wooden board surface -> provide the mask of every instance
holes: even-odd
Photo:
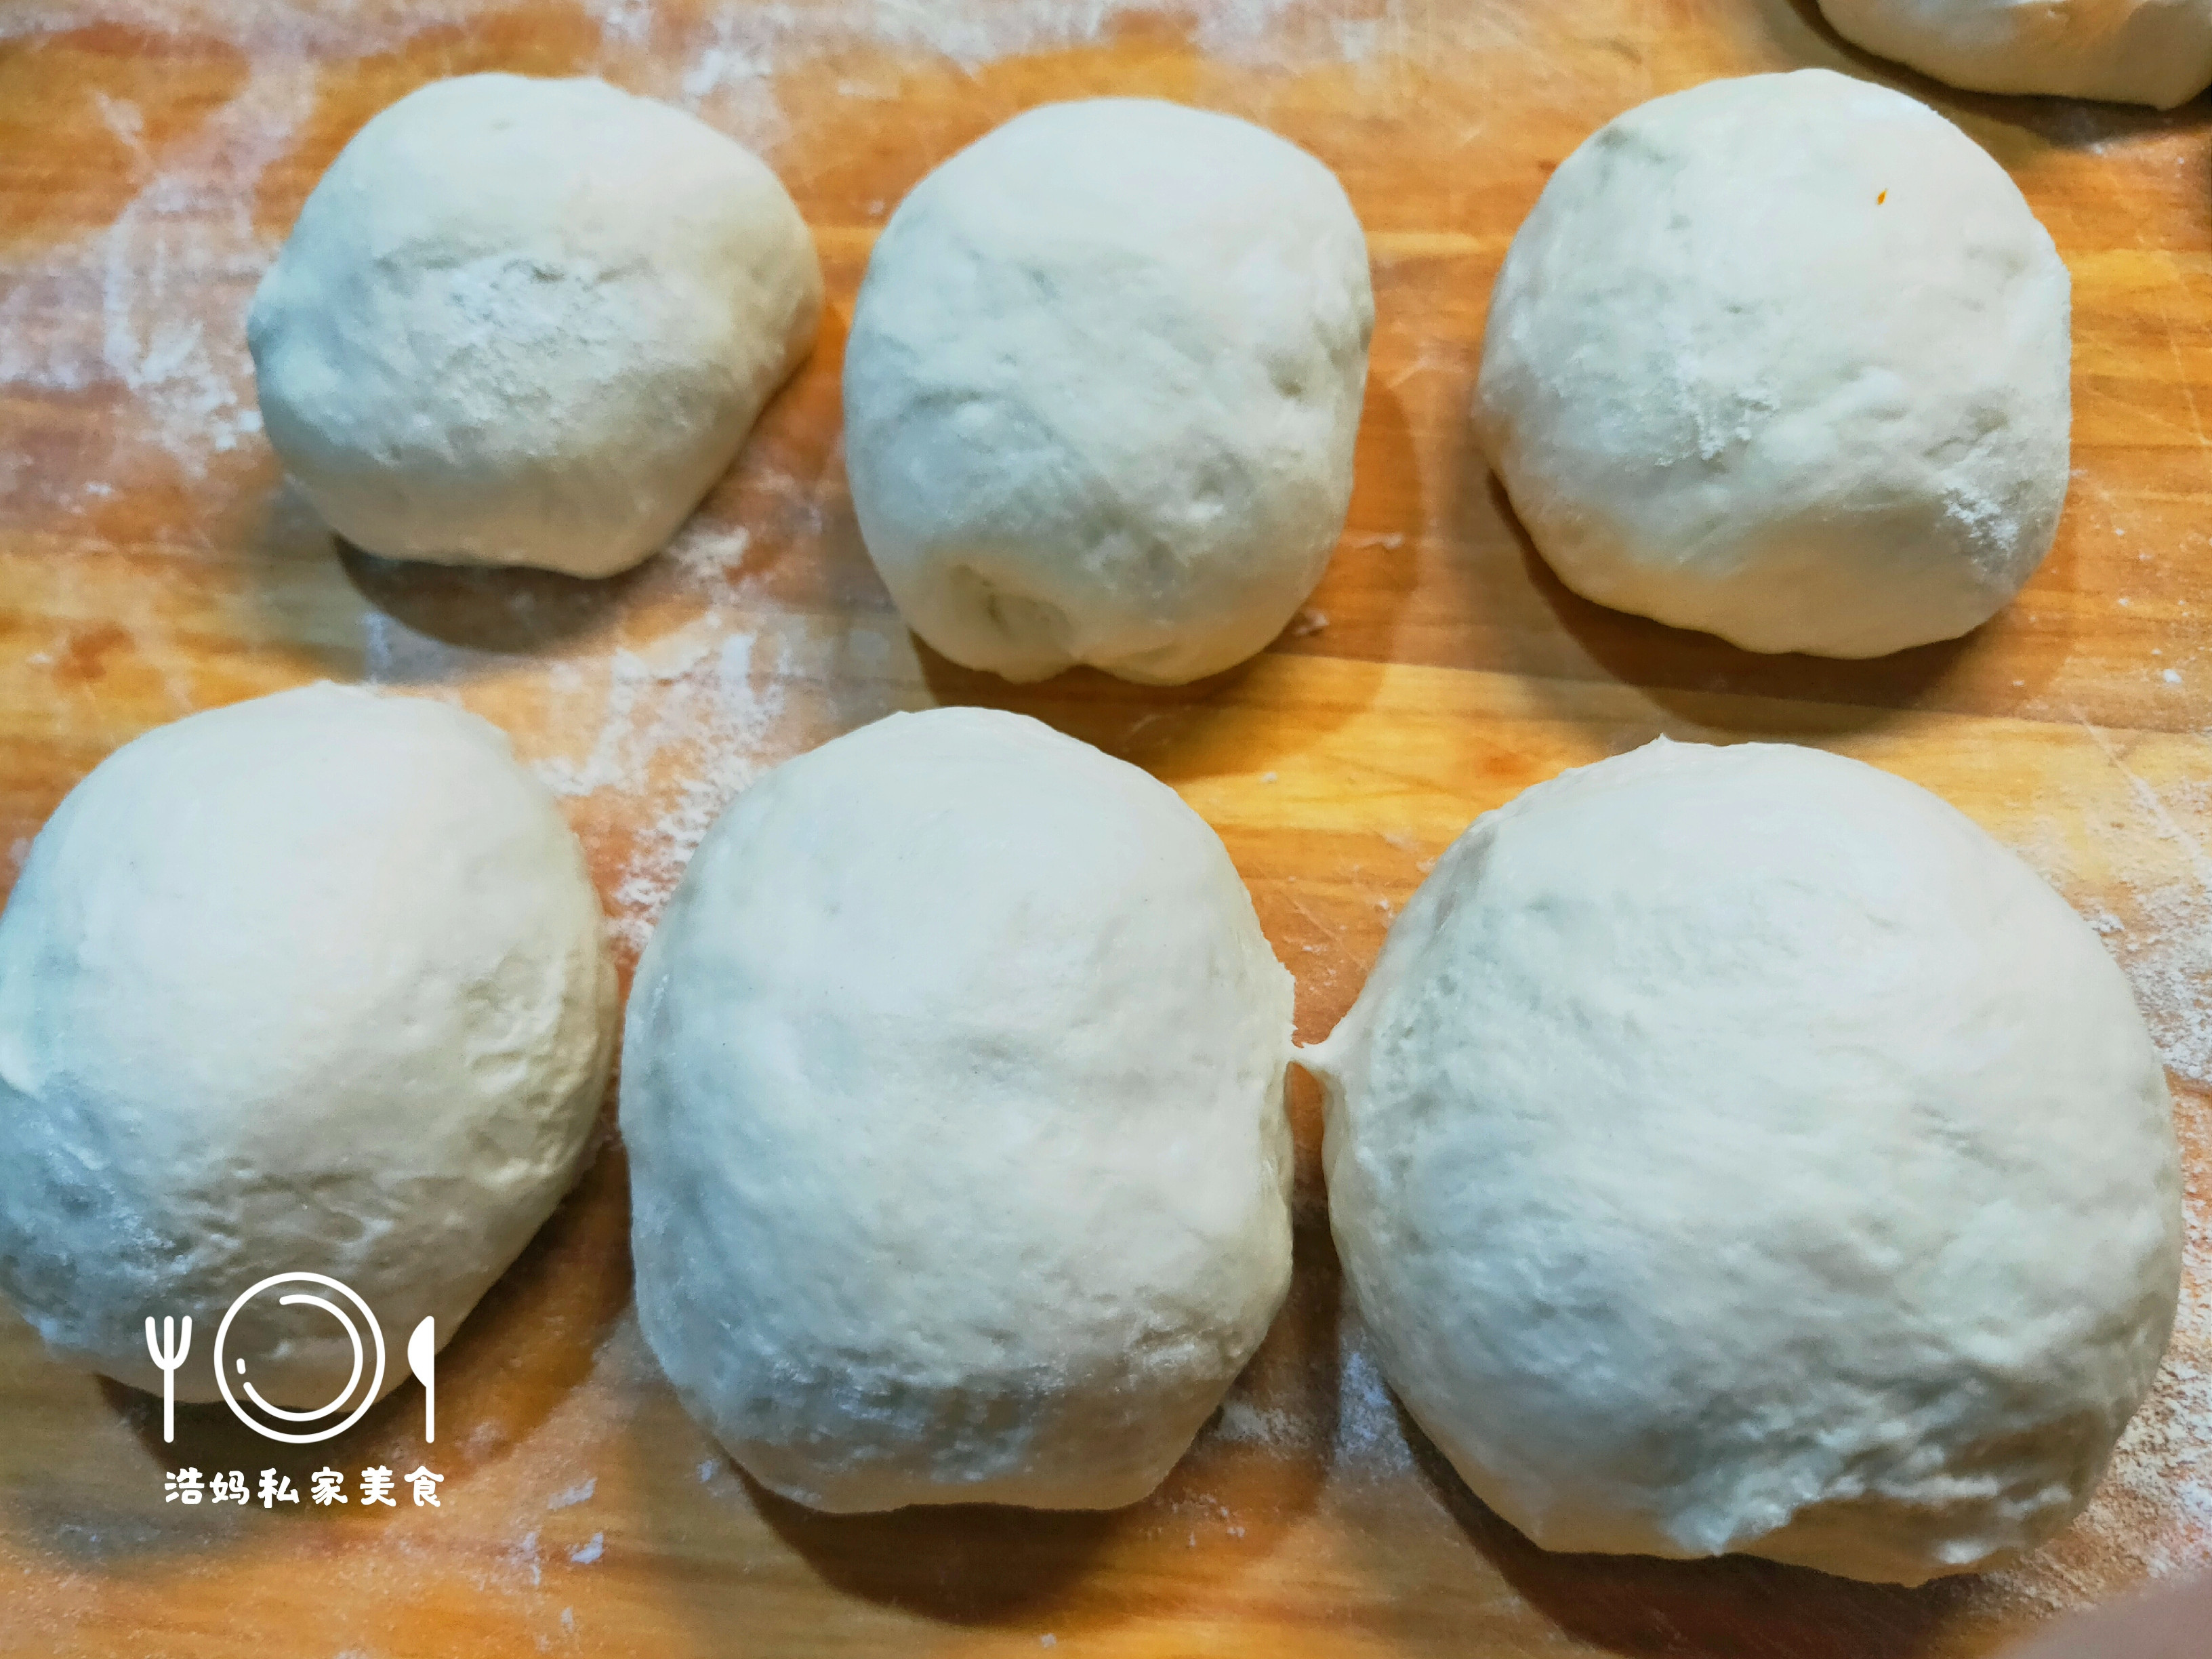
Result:
[[[62,793],[116,744],[190,711],[326,676],[454,698],[507,726],[584,835],[629,959],[706,822],[760,768],[894,708],[975,701],[1028,710],[1153,769],[1222,832],[1298,986],[1301,1035],[1322,1034],[1349,1003],[1394,912],[1466,821],[1542,777],[1660,734],[1809,741],[1870,760],[1936,789],[2024,853],[2094,920],[2134,978],[2171,1064],[2192,1174],[2189,1297],[2167,1372],[2090,1513],[2056,1545],[2005,1573],[1904,1592],[1770,1566],[1545,1556],[1475,1504],[1389,1401],[1342,1302],[1319,1188],[1313,1094],[1299,1082],[1298,1266],[1291,1304],[1229,1406],[1152,1501],[1103,1517],[963,1510],[828,1520],[752,1489],[687,1419],[642,1352],[629,1302],[624,1166],[615,1146],[448,1348],[441,1370],[439,1510],[165,1507],[164,1467],[347,1468],[420,1456],[411,1385],[319,1457],[252,1441],[220,1408],[190,1408],[165,1449],[155,1401],[47,1364],[25,1326],[0,1312],[0,1653],[10,1655],[1417,1655],[1629,1654],[1877,1659],[1987,1654],[2054,1613],[2212,1562],[2212,1328],[2204,1225],[2212,1167],[2212,909],[2203,841],[2212,799],[2212,290],[2204,102],[2174,113],[1950,94],[1844,50],[1802,0],[602,0],[597,4],[46,0],[0,11],[0,848],[8,877]],[[1638,100],[1720,75],[1811,63],[1892,81],[1942,107],[2012,169],[2075,276],[2075,480],[2057,548],[2017,605],[1969,639],[1863,665],[1762,659],[1586,605],[1547,575],[1470,446],[1466,414],[1492,276],[1549,170],[1595,125]],[[1085,672],[1021,691],[933,658],[901,628],[859,544],[842,478],[837,384],[842,342],[873,234],[905,190],[956,148],[1032,103],[1106,92],[1159,94],[1236,112],[1287,133],[1339,170],[1370,234],[1379,314],[1350,528],[1307,614],[1260,660],[1197,687],[1147,692]],[[368,114],[427,79],[481,69],[592,73],[688,105],[770,158],[817,230],[832,295],[818,349],[671,552],[610,583],[398,567],[337,548],[284,483],[258,431],[241,333],[245,301],[319,173]]]

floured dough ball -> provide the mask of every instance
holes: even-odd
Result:
[[[447,705],[321,685],[234,705],[155,730],[111,755],[70,793],[37,838],[0,924],[0,1286],[61,1360],[159,1392],[143,1328],[148,1316],[189,1316],[195,1331],[175,1398],[217,1398],[209,1354],[227,1306],[265,1276],[305,1272],[333,1276],[367,1301],[389,1350],[385,1389],[406,1379],[397,1346],[428,1315],[442,1343],[525,1245],[574,1181],[600,1103],[615,1032],[617,985],[581,851],[547,791],[519,766],[496,729]],[[333,1400],[353,1364],[350,1341],[326,1313],[283,1306],[273,1291],[244,1304],[228,1340],[245,1382],[279,1407],[309,1411]]]
[[[589,79],[541,80],[487,73],[434,83],[399,100],[362,127],[318,185],[255,297],[247,329],[268,435],[288,469],[333,530],[366,550],[388,557],[543,568],[601,577],[633,566],[662,545],[730,463],[769,398],[807,353],[822,307],[822,283],[811,235],[777,178],[748,151],[688,114]]]
[[[1995,93],[2059,94],[2171,107],[2185,102],[2212,84],[2212,0],[1819,0],[1829,23],[1850,42],[1958,87]]]
[[[1023,716],[962,708],[888,718],[781,767],[743,794],[705,839],[641,962],[628,1015],[621,1119],[633,1170],[634,1255],[643,1333],[687,1405],[757,1480],[789,1498],[834,1512],[970,1501],[1090,1510],[1134,1503],[1163,1480],[1261,1340],[1288,1287],[1291,1156],[1283,1098],[1293,993],[1219,840],[1173,793],[1137,769]]]
[[[1325,1158],[1334,1234],[1358,1308],[1400,1399],[1481,1498],[1544,1547],[1693,1558],[1740,1551],[1864,1579],[1905,1583],[1997,1565],[2054,1535],[2081,1510],[2157,1369],[2177,1309],[2181,1231],[2179,1158],[2162,1069],[2122,975],[2090,929],[2023,864],[1936,796],[1856,762],[1790,746],[1656,744],[1547,781],[1474,823],[1399,918],[1358,1002],[1310,1060],[1328,1086]]]
[[[1958,635],[1983,623],[2016,592],[2051,546],[2069,477],[2070,281],[2051,241],[2002,167],[1949,122],[1902,94],[1817,70],[1713,82],[1633,109],[1600,131],[1559,166],[1513,244],[1493,293],[1475,413],[1484,444],[1537,549],[1569,587],[1598,603],[1715,634],[1750,650],[1862,658]]]
[[[1346,521],[1374,312],[1364,234],[1341,187],[1325,165],[1290,143],[1245,122],[1162,101],[1112,99],[1044,106],[1000,127],[928,175],[901,204],[876,246],[856,308],[844,368],[847,456],[854,503],[866,547],[909,627],[953,661],[1029,682],[1086,663],[1143,684],[1181,684],[1234,665],[1273,640],[1317,582]]]

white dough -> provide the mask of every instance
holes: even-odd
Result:
[[[70,793],[38,836],[0,924],[0,1290],[36,1327],[56,1358],[159,1392],[143,1328],[148,1316],[190,1316],[195,1330],[176,1398],[217,1398],[209,1354],[227,1306],[263,1277],[304,1271],[334,1276],[368,1301],[387,1345],[386,1391],[407,1378],[402,1345],[425,1315],[444,1342],[572,1184],[600,1103],[615,1033],[617,984],[582,853],[545,789],[518,766],[496,729],[447,705],[319,685],[201,714],[146,734],[108,757]],[[250,1362],[244,1378],[276,1406],[308,1411],[331,1401],[351,1367],[351,1344],[328,1315],[280,1306],[273,1291],[246,1304],[227,1351]]]
[[[1000,127],[928,175],[901,204],[876,246],[857,305],[845,360],[846,448],[853,500],[866,547],[909,627],[953,661],[1029,682],[1084,662],[1144,684],[1179,684],[1232,666],[1273,641],[1317,582],[1346,520],[1374,312],[1364,234],[1342,189],[1325,165],[1285,140],[1235,118],[1154,100],[1109,99],[1044,106]]]
[[[1483,443],[1535,546],[1568,587],[1601,604],[1716,634],[1750,650],[1863,658],[1961,635],[1990,617],[2023,585],[2052,544],[2069,477],[2070,281],[2051,240],[1999,165],[1941,115],[1897,93],[1819,70],[1712,82],[1636,107],[1601,130],[1559,167],[1512,245],[1492,297],[1475,413]]]
[[[745,149],[688,114],[589,79],[541,80],[484,73],[425,86],[377,115],[348,144],[309,197],[289,239],[256,294],[247,330],[268,435],[286,466],[333,530],[369,551],[394,558],[537,566],[580,576],[604,576],[635,565],[664,544],[732,460],[768,398],[808,352],[822,306],[822,282],[811,236],[776,176]]]
[[[1821,9],[1837,33],[1860,46],[1958,87],[1996,93],[2061,94],[2171,107],[2187,101],[2212,84],[2212,0],[1820,0]]]
[[[637,1300],[645,1335],[689,1407],[758,1481],[793,1499],[836,1512],[975,1501],[1087,1510],[1134,1503],[1162,1480],[1258,1345],[1287,1291],[1291,1155],[1283,1098],[1293,993],[1219,840],[1173,793],[1135,769],[1021,715],[955,708],[888,718],[780,767],[742,795],[708,834],[641,962],[628,1015],[621,1121],[632,1164]]]
[[[1790,746],[1705,747],[1661,743],[1543,783],[1473,823],[1407,904],[1355,1007],[1310,1062],[1328,1088],[1325,1156],[1334,1229],[1350,1288],[1400,1399],[1481,1498],[1544,1547],[1692,1558],[1741,1551],[1860,1578],[1905,1583],[1997,1565],[2052,1536],[2080,1510],[2158,1367],[2177,1307],[2181,1242],[2179,1164],[2162,1069],[2123,975],[2089,928],[2022,863],[1934,795],[1855,761]]]

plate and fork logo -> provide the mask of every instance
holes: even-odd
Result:
[[[331,1439],[354,1425],[382,1394],[387,1358],[381,1329],[368,1304],[351,1288],[325,1274],[296,1272],[270,1276],[252,1285],[232,1303],[217,1328],[212,1349],[216,1376],[224,1401],[239,1420],[265,1438],[297,1445]],[[278,1298],[279,1305],[304,1305],[319,1309],[343,1327],[352,1350],[354,1364],[346,1384],[331,1401],[308,1412],[278,1407],[263,1396],[248,1376],[246,1358],[226,1353],[230,1331],[239,1313],[264,1292],[295,1286]],[[191,1353],[192,1319],[163,1316],[159,1324],[148,1315],[144,1332],[150,1358],[163,1374],[163,1441],[174,1442],[174,1376]],[[425,1316],[411,1333],[405,1351],[410,1370],[424,1387],[424,1440],[435,1442],[434,1318]]]

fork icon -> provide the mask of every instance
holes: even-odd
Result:
[[[181,1342],[179,1339],[173,1317],[164,1316],[158,1340],[153,1316],[148,1316],[145,1320],[145,1336],[150,1358],[164,1376],[163,1439],[166,1443],[173,1442],[173,1376],[189,1353],[191,1334],[191,1318],[186,1315],[182,1321]]]

